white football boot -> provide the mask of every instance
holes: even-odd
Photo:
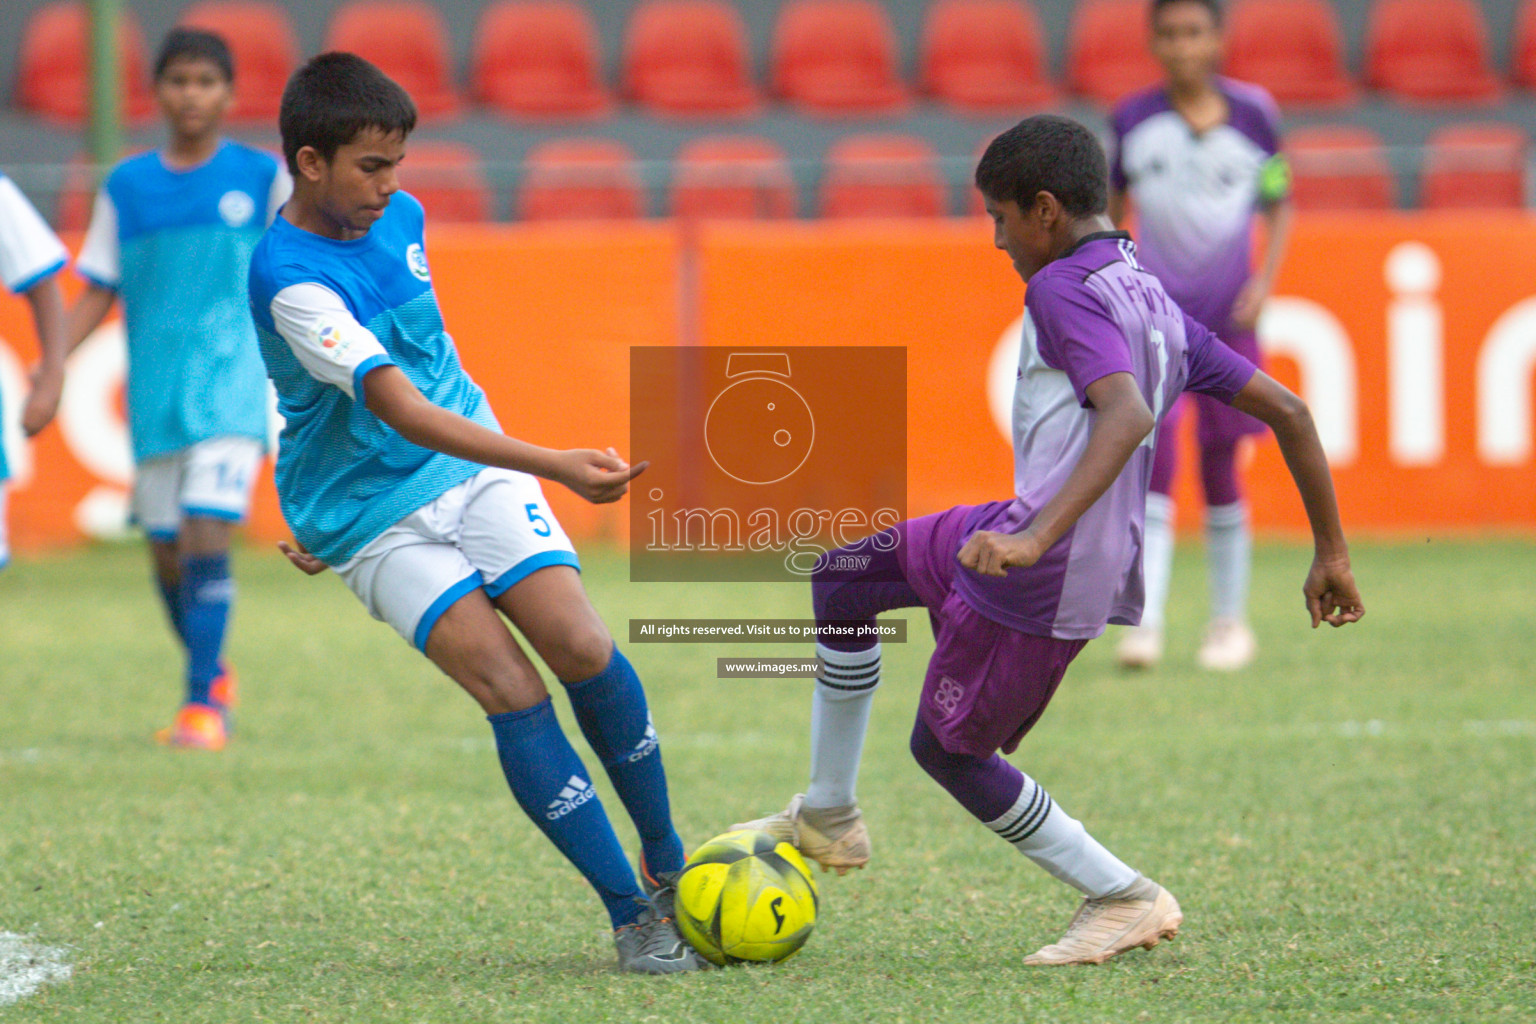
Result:
[[[825,871],[833,868],[841,876],[851,868],[862,869],[870,860],[871,844],[867,828],[856,805],[851,808],[821,809],[803,807],[805,794],[801,793],[794,796],[785,810],[762,818],[732,825],[732,830],[745,829],[763,831],[796,847],[802,855],[819,863]],[[836,826],[822,821],[819,828],[814,820],[828,814],[845,820]]]
[[[1244,669],[1254,661],[1257,651],[1255,636],[1244,622],[1234,619],[1215,619],[1210,624],[1197,655],[1197,663],[1206,670],[1230,672]]]

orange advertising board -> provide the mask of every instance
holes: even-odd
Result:
[[[716,224],[685,234],[674,224],[444,227],[429,234],[431,269],[449,329],[508,432],[547,445],[628,448],[630,347],[697,343],[716,346],[898,346],[907,348],[908,510],[914,515],[1009,494],[1012,464],[1003,420],[1023,289],[981,221]],[[1532,378],[1536,363],[1536,276],[1536,222],[1525,216],[1456,213],[1301,218],[1277,291],[1259,327],[1273,373],[1308,398],[1334,465],[1346,519],[1356,531],[1536,526],[1536,457],[1533,453]],[[73,356],[60,421],[32,443],[20,438],[15,422],[35,346],[25,302],[0,296],[0,380],[13,473],[9,516],[14,546],[30,550],[119,530],[131,469],[123,429],[121,332],[109,325]],[[1305,522],[1273,442],[1261,444],[1248,477],[1256,526],[1297,529]],[[545,489],[572,536],[625,538],[624,509],[591,507],[551,484]],[[269,478],[260,487],[252,531],[267,539],[284,534]],[[1193,510],[1192,473],[1183,473],[1181,498]]]

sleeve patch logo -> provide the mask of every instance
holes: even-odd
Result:
[[[327,322],[323,322],[315,327],[315,337],[325,355],[338,363],[343,362],[347,353],[352,346],[352,340],[343,334],[342,330],[338,325]]]
[[[427,262],[422,246],[418,243],[413,243],[406,249],[406,260],[411,272],[419,281],[426,282],[430,280],[430,274]]]

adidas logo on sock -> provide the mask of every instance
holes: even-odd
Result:
[[[648,713],[647,726],[641,739],[626,759],[628,763],[633,763],[642,759],[656,750],[659,744],[659,738]]]
[[[553,801],[549,802],[545,817],[549,820],[554,821],[570,813],[595,796],[596,792],[589,782],[577,776],[572,775]]]

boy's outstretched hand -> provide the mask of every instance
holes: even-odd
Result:
[[[1346,557],[1341,561],[1314,559],[1303,589],[1313,628],[1317,628],[1324,621],[1335,627],[1358,621],[1366,613]]]
[[[618,500],[627,492],[629,482],[649,467],[646,461],[630,467],[611,446],[604,452],[586,449],[573,449],[560,454],[561,471],[558,479],[575,493],[592,503],[608,503]]]
[[[329,567],[318,558],[310,553],[300,543],[295,547],[284,541],[279,541],[277,547],[296,567],[308,575],[313,576],[325,571]]]

